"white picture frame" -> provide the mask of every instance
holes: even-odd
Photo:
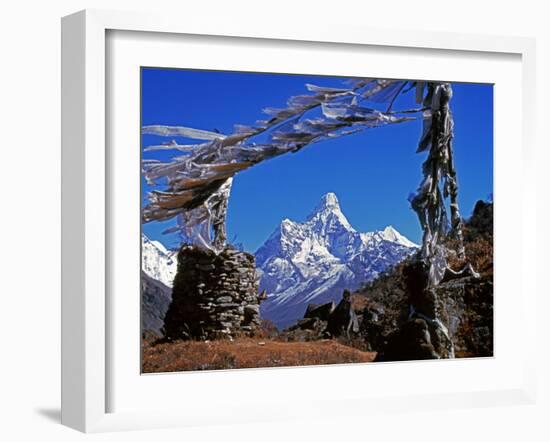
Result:
[[[535,219],[536,193],[528,190],[534,188],[534,174],[530,174],[534,159],[535,45],[533,39],[412,31],[393,31],[341,26],[291,25],[256,23],[248,21],[226,23],[213,21],[208,17],[198,17],[182,22],[178,17],[138,13],[86,10],[63,18],[62,25],[62,356],[62,424],[86,432],[193,425],[237,421],[234,413],[204,415],[199,406],[194,414],[181,408],[122,411],[109,410],[109,393],[112,387],[109,374],[113,357],[108,337],[108,328],[111,318],[107,293],[110,231],[109,184],[106,121],[108,117],[106,72],[108,52],[106,38],[110,31],[159,33],[163,35],[227,37],[292,42],[306,42],[386,48],[415,48],[445,52],[469,52],[481,57],[485,54],[507,54],[521,57],[521,150],[523,186],[521,190],[521,259],[518,271],[521,276],[521,321],[525,345],[521,370],[509,384],[500,388],[465,390],[458,392],[432,391],[425,394],[406,395],[393,392],[370,402],[367,396],[350,397],[334,395],[323,401],[316,398],[310,408],[291,403],[284,409],[270,408],[268,403],[240,404],[241,410],[249,410],[240,421],[255,421],[340,414],[363,414],[381,410],[391,412],[413,409],[429,409],[495,405],[511,403],[533,403],[535,395],[535,359],[527,356],[535,354],[534,343],[535,324],[527,318],[536,316],[536,289],[534,275],[526,263],[535,256],[536,238],[529,225]],[[284,370],[286,377],[301,376],[304,383],[303,370]],[[359,375],[359,366],[347,371],[351,377]],[[229,373],[215,373],[219,382]],[[497,258],[507,250],[496,248]],[[331,402],[338,405],[336,411],[329,406]]]

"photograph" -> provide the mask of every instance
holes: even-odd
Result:
[[[405,79],[344,77],[291,73],[222,71],[141,66],[140,81],[141,147],[141,195],[141,309],[141,374],[155,373],[494,357],[493,290],[493,84],[456,82],[437,79]]]

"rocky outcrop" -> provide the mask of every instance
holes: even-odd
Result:
[[[255,260],[253,255],[228,247],[218,254],[211,251],[184,245],[178,253],[178,268],[172,291],[172,300],[164,320],[164,336],[166,340],[187,339],[206,339],[229,338],[239,335],[252,335],[259,327],[259,304],[258,285],[256,281]]]
[[[412,360],[435,359],[439,357],[431,341],[430,327],[426,321],[420,318],[416,318],[407,321],[399,328],[393,331],[390,335],[387,342],[377,354],[376,361],[403,361]]]
[[[369,314],[362,314],[361,332],[373,350],[378,352],[377,361],[422,359],[429,358],[484,357],[493,355],[493,303],[492,204],[478,201],[471,218],[464,226],[464,242],[468,265],[464,266],[464,261],[453,260],[454,267],[463,268],[463,271],[449,272],[437,287],[428,287],[427,270],[421,260],[413,258],[361,291],[367,306],[380,308],[385,312],[381,317],[369,319]]]
[[[341,301],[336,305],[333,301],[320,305],[312,304],[308,305],[304,318],[300,320],[294,325],[285,330],[281,334],[282,337],[288,340],[308,341],[328,338],[341,337],[350,338],[359,332],[359,320],[352,305],[351,298],[351,294],[348,290],[344,290]]]
[[[359,324],[357,316],[351,304],[351,293],[346,289],[343,294],[342,299],[328,317],[326,332],[331,336],[342,336],[351,337],[351,333],[358,333],[359,329]]]
[[[294,325],[281,333],[283,340],[308,341],[331,338],[352,338],[355,344],[362,342],[361,349],[378,352],[376,361],[397,361],[462,357],[484,357],[493,355],[493,284],[491,275],[484,275],[479,278],[469,276],[457,278],[440,284],[437,288],[426,290],[425,275],[420,264],[412,259],[372,284],[362,292],[344,296],[337,307],[334,303],[308,306],[305,316]]]
[[[384,342],[384,333],[385,329],[383,320],[384,318],[384,309],[377,307],[365,307],[358,312],[359,325],[359,335],[364,339],[365,347],[368,351],[375,351],[381,348]]]
[[[327,321],[332,312],[336,309],[336,305],[334,301],[319,305],[315,304],[309,304],[304,315],[304,318],[316,318],[325,321]]]
[[[443,323],[447,324],[448,332],[453,343],[456,357],[482,357],[493,356],[493,282],[491,277],[485,276],[479,279],[470,277],[454,280],[439,285],[435,290],[439,305],[439,315]]]
[[[493,238],[493,203],[483,201],[479,200],[475,205],[472,215],[467,223],[464,236],[464,240],[467,242],[477,241],[479,237],[486,238]]]
[[[412,304],[409,317],[400,323],[398,327],[388,335],[378,350],[377,361],[390,361],[435,358],[470,357],[488,357],[493,355],[493,283],[491,277],[484,276],[480,278],[465,277],[440,284],[437,288],[426,291],[421,303],[417,305]]]

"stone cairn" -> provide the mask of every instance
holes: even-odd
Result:
[[[434,289],[429,287],[428,274],[428,267],[420,260],[415,260],[405,266],[403,270],[406,287],[409,294],[408,298],[409,308],[408,317],[388,336],[386,344],[378,351],[375,361],[398,361],[428,359],[455,358],[454,345],[448,329],[448,318],[444,304]]]
[[[178,253],[178,266],[172,293],[172,300],[164,320],[164,335],[166,340],[187,339],[197,339],[202,340],[211,339],[230,338],[240,335],[253,335],[259,326],[259,305],[260,301],[254,256],[228,246],[219,254],[192,246],[184,245]]]

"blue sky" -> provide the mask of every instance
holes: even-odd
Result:
[[[303,221],[324,193],[331,191],[337,194],[344,213],[355,228],[363,232],[382,229],[389,224],[416,243],[420,241],[421,231],[415,214],[410,208],[407,198],[417,187],[421,179],[421,165],[427,153],[415,154],[421,130],[421,121],[411,122],[372,129],[350,136],[313,144],[294,154],[289,154],[266,161],[240,173],[234,179],[227,220],[228,237],[253,252],[259,247],[284,218]],[[142,123],[186,126],[230,133],[234,123],[251,124],[267,116],[260,111],[266,107],[284,107],[288,97],[305,93],[305,83],[340,87],[345,79],[319,76],[144,68],[142,72]],[[455,120],[455,160],[459,183],[459,203],[463,216],[469,216],[476,200],[487,199],[493,190],[493,85],[453,83],[453,98],[451,104]],[[177,246],[176,236],[160,234],[172,221],[161,223],[154,222],[143,225],[144,234],[170,247]],[[394,109],[415,107],[413,92],[400,96]],[[142,147],[168,140],[157,136],[142,135]],[[167,159],[173,152],[144,153],[144,158]],[[143,199],[149,187],[143,184]]]

